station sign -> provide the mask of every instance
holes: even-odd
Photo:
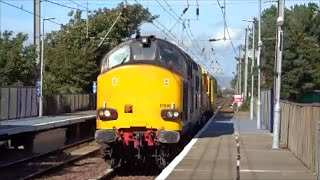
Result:
[[[234,102],[236,103],[241,102],[239,103],[243,102],[243,99],[241,95],[234,95]]]
[[[37,96],[40,96],[41,94],[41,82],[40,81],[36,81],[36,92]]]
[[[95,95],[97,87],[96,81],[94,81],[92,86],[92,90]]]

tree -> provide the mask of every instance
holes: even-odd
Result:
[[[276,34],[276,27],[277,11],[277,7],[273,5],[271,7],[265,10],[262,14],[261,19],[262,19],[261,26],[261,35],[263,43],[263,46],[261,52],[261,70],[262,76],[261,78],[263,83],[261,83],[261,87],[264,88],[273,88],[274,74],[275,50],[275,46],[276,40],[274,39]]]
[[[238,77],[236,76],[230,81],[230,85],[232,89],[235,89],[236,88],[237,80]]]
[[[46,68],[44,88],[46,93],[70,93],[89,92],[91,88],[91,82],[96,80],[96,78],[99,73],[100,60],[110,49],[122,41],[123,39],[130,38],[143,22],[153,22],[151,21],[157,17],[151,15],[151,14],[139,4],[125,6],[122,2],[117,8],[111,9],[104,8],[94,11],[89,17],[89,38],[86,38],[86,20],[81,18],[81,11],[69,12],[70,19],[71,20],[58,31],[48,34],[45,43],[45,64]],[[98,48],[99,43],[118,16],[121,11],[122,14],[102,46]]]
[[[25,41],[29,38],[27,35],[22,33],[18,33],[14,36],[12,31],[4,31],[0,39],[0,86],[16,85],[17,86],[33,86],[35,82],[36,75],[35,66],[35,59],[36,57],[34,45],[24,46]]]
[[[282,75],[281,99],[297,101],[302,94],[315,90],[320,88],[320,66],[319,64],[320,58],[319,54],[320,50],[320,31],[318,27],[320,24],[319,9],[317,5],[313,3],[309,3],[308,5],[297,5],[285,10],[285,23],[283,27],[284,31],[284,45],[283,52]],[[274,71],[275,45],[275,39],[263,39],[264,45],[262,49],[261,60],[262,67],[261,68],[264,79],[262,87],[267,88],[271,88],[273,85],[275,75]],[[277,9],[274,5],[263,12],[262,19],[262,38],[271,38],[276,36],[276,27]]]
[[[320,53],[319,42],[316,37],[312,36],[310,30],[313,26],[313,22],[312,18],[317,5],[311,4],[307,6],[303,5],[296,5],[292,8],[289,20],[287,34],[287,44],[285,48],[284,55],[285,57],[283,65],[283,76],[282,80],[283,84],[282,89],[282,98],[295,101],[298,100],[301,95],[307,92],[313,91],[315,88],[319,88],[319,81],[318,81],[320,77],[318,72],[320,71],[318,63],[320,62],[319,51]]]

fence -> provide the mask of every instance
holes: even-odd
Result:
[[[38,112],[37,107],[38,102],[36,93],[36,89],[33,87],[24,87],[20,88],[10,87],[3,87],[5,88],[0,88],[0,120],[9,119],[23,118],[28,117],[37,116]]]
[[[309,168],[314,172],[318,172],[317,154],[317,150],[318,142],[317,144],[318,130],[318,123],[320,120],[320,104],[300,104],[282,101],[281,104],[282,111],[281,114],[281,142],[289,149]]]
[[[0,87],[0,120],[23,118],[38,116],[38,99],[35,87]],[[43,108],[44,115],[51,115],[55,114],[73,112],[83,110],[91,110],[95,109],[95,94],[61,94],[59,95],[55,95],[45,96],[43,100]]]
[[[267,90],[265,89],[261,89],[261,126],[262,129],[266,129],[270,131],[271,132],[273,132],[273,92],[271,89]]]
[[[72,112],[84,110],[91,110],[95,109],[95,94],[58,94],[60,95],[55,95],[45,96],[44,99],[44,112],[48,115]]]

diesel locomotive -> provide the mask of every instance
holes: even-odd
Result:
[[[97,79],[97,122],[95,136],[96,141],[100,143],[103,157],[114,168],[123,163],[133,163],[154,160],[157,166],[162,169],[172,160],[171,154],[184,135],[191,131],[193,126],[204,123],[204,119],[212,114],[216,102],[215,98],[217,83],[214,77],[209,74],[184,51],[169,41],[151,36],[138,36],[120,44],[107,53],[101,62],[101,72]]]

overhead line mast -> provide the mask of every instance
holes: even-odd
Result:
[[[224,40],[226,40],[225,33],[226,35],[226,4],[225,0],[224,1],[224,7],[223,5],[224,10],[223,13],[224,11],[223,15],[224,17],[223,16],[224,20]]]
[[[37,53],[36,62],[37,66],[41,65],[40,64],[40,34],[41,28],[40,30],[41,18],[41,14],[40,10],[41,10],[40,0],[34,0],[34,44],[36,47],[36,55]]]

